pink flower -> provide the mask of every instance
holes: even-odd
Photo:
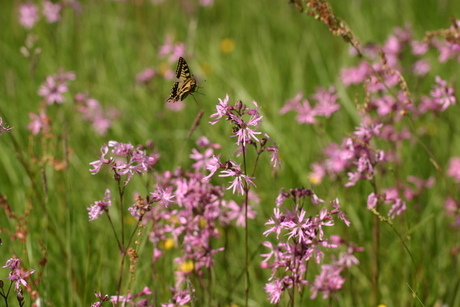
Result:
[[[108,212],[108,207],[111,206],[111,202],[110,197],[111,199],[111,193],[109,189],[106,189],[105,194],[105,196],[103,200],[97,201],[91,206],[86,209],[89,211],[89,221],[93,221],[97,219],[99,216],[105,212]]]
[[[437,84],[433,86],[433,90],[430,93],[431,97],[433,97],[435,103],[441,106],[441,111],[445,111],[450,105],[456,104],[456,98],[454,95],[454,89],[447,86],[447,82],[443,80],[438,76],[436,76],[435,80]]]
[[[47,132],[50,130],[49,119],[47,115],[43,112],[39,114],[29,113],[29,118],[30,116],[31,121],[28,126],[28,129],[33,133],[31,134],[36,135],[42,130],[43,132]]]
[[[55,4],[50,1],[46,0],[43,3],[43,14],[44,14],[46,18],[48,23],[53,23],[59,21],[61,17],[60,14],[61,9],[61,5],[58,3]]]
[[[155,75],[155,71],[153,68],[147,67],[149,68],[145,68],[144,70],[137,74],[135,78],[137,83],[144,83],[146,84],[150,82],[154,76]]]
[[[38,7],[35,4],[31,3],[25,3],[27,4],[22,4],[19,9],[19,15],[20,13],[19,22],[24,28],[28,29],[31,29],[39,19]]]
[[[48,76],[46,79],[45,83],[40,86],[38,93],[40,96],[44,97],[47,104],[53,104],[54,102],[58,103],[62,103],[64,102],[64,98],[62,94],[66,93],[68,90],[67,84],[64,82],[57,82],[53,76]]]
[[[460,157],[451,157],[449,161],[449,167],[448,165],[447,175],[453,178],[455,182],[460,183]]]

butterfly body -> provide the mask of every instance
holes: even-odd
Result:
[[[187,64],[184,58],[180,57],[178,63],[175,74],[177,79],[180,81],[174,83],[171,89],[170,95],[166,102],[172,102],[183,101],[185,98],[196,90],[197,84],[196,80],[191,74]]]

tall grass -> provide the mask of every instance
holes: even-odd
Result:
[[[271,168],[269,152],[261,153],[253,181],[257,187],[245,186],[244,193],[256,192],[261,202],[244,201],[245,197],[224,189],[226,202],[233,200],[240,205],[249,204],[258,214],[243,227],[232,224],[215,225],[221,237],[211,240],[212,249],[226,248],[215,254],[215,265],[200,276],[195,271],[181,287],[193,293],[189,306],[270,306],[264,289],[272,272],[261,267],[262,256],[269,249],[261,243],[268,240],[276,242],[275,235],[263,236],[280,190],[304,187],[326,201],[323,205],[332,210],[329,202],[337,198],[351,223],[348,228],[339,218],[324,236],[336,235],[364,250],[354,254],[360,263],[343,270],[344,285],[326,300],[321,293],[313,300],[308,286],[299,293],[291,288],[282,295],[279,305],[314,306],[426,306],[459,306],[458,249],[457,228],[451,226],[454,217],[446,215],[444,204],[449,195],[458,201],[457,183],[447,174],[450,158],[459,155],[457,104],[442,112],[428,112],[419,118],[409,112],[393,127],[410,129],[412,137],[397,144],[376,139],[366,145],[371,151],[382,149],[389,155],[393,150],[398,159],[383,163],[371,181],[362,180],[346,189],[347,175],[325,176],[322,181],[311,181],[312,163],[325,160],[324,149],[331,143],[339,144],[353,133],[362,120],[367,96],[362,84],[346,87],[340,78],[341,69],[359,64],[360,59],[350,55],[350,45],[331,33],[324,24],[298,11],[289,1],[216,1],[212,6],[201,6],[198,1],[166,1],[156,4],[146,1],[81,1],[81,11],[64,6],[59,22],[48,23],[43,16],[30,30],[21,26],[18,17],[21,1],[3,1],[0,6],[2,24],[0,50],[0,118],[14,129],[0,134],[0,202],[5,209],[0,215],[2,264],[14,256],[21,259],[24,270],[34,270],[24,287],[25,305],[87,306],[97,301],[94,291],[108,296],[135,294],[147,287],[153,292],[147,296],[150,305],[158,306],[172,298],[169,286],[175,285],[175,271],[187,271],[173,260],[181,255],[180,244],[169,250],[167,240],[149,241],[152,224],[142,225],[125,210],[120,212],[120,193],[122,189],[125,209],[137,202],[143,206],[166,206],[155,202],[151,193],[167,186],[166,172],[191,171],[194,161],[188,157],[201,135],[222,147],[214,150],[223,165],[230,159],[243,166],[243,156],[236,157],[232,126],[222,122],[210,126],[216,104],[228,94],[231,106],[239,99],[251,109],[257,100],[263,119],[258,131],[268,134],[278,147],[282,168]],[[387,1],[385,5],[363,1],[333,1],[334,12],[345,21],[363,47],[368,43],[383,45],[395,28],[411,24],[413,39],[422,40],[426,31],[450,28],[450,14],[459,10],[459,4],[452,1]],[[99,159],[102,145],[112,140],[135,145],[142,144],[148,153],[155,151],[162,155],[151,171],[135,177],[124,187],[123,178],[116,182],[108,164],[92,176],[89,163]],[[162,76],[167,69],[174,70],[176,63],[160,57],[158,52],[168,36],[185,45],[185,57],[199,84],[198,92],[185,100],[185,109],[175,112],[164,104],[174,80]],[[328,118],[320,118],[312,125],[298,124],[293,113],[279,114],[283,104],[301,90],[308,99],[320,87],[326,88],[336,86],[341,109]],[[438,50],[432,48],[424,57],[430,61],[431,69],[424,78],[416,78],[406,69],[416,58],[408,51],[401,60],[403,76],[411,98],[418,106],[422,94],[428,95],[438,75],[455,89],[458,61],[438,62]],[[368,194],[399,184],[400,190],[410,175],[425,179],[434,178],[434,187],[424,189],[413,199],[405,199],[407,211],[389,220],[385,205],[379,204],[380,215],[367,209]],[[37,92],[47,77],[61,71],[73,71],[77,79],[67,81],[69,89],[64,95],[65,103],[45,106],[51,129],[34,135],[28,128],[31,112],[37,114],[45,105]],[[83,116],[73,98],[79,92],[99,101],[105,113],[112,107],[120,113],[110,118],[111,128],[101,136]],[[87,208],[103,197],[107,188],[112,191],[111,222],[103,215],[94,221],[89,221]],[[158,73],[148,85],[136,82],[135,75],[147,67],[153,67]],[[304,278],[313,283],[322,266],[311,259]],[[134,233],[131,245],[118,246],[111,225],[120,237],[122,221],[126,240]],[[126,257],[119,288],[121,260],[128,247],[135,247],[137,257]],[[209,181],[216,187],[228,187],[231,179],[218,177],[218,172]],[[326,264],[336,259],[342,249],[326,248]],[[245,159],[251,171],[257,156],[249,145]],[[28,47],[29,58],[20,52],[31,34],[38,39]],[[305,200],[307,215],[315,216],[321,210]],[[9,288],[8,271],[6,267],[0,277],[4,283],[2,294]],[[17,305],[16,292],[11,290],[7,300],[10,305]],[[153,262],[154,247],[163,250],[163,256]],[[194,120],[202,109],[205,114],[196,128]],[[128,269],[135,262],[133,274]],[[153,140],[154,149],[146,144]],[[204,168],[203,177],[210,173]]]

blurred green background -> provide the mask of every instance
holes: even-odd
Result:
[[[358,63],[341,38],[332,36],[325,26],[307,15],[301,14],[285,0],[248,1],[242,0],[218,0],[206,7],[193,0],[177,0],[154,4],[149,1],[98,1],[81,1],[81,13],[65,7],[60,22],[49,24],[42,19],[29,31],[18,24],[18,8],[22,1],[2,1],[0,5],[0,116],[14,127],[12,137],[4,133],[0,138],[0,190],[18,215],[33,206],[24,222],[28,225],[28,237],[24,244],[9,239],[17,224],[1,212],[0,224],[3,231],[2,264],[14,253],[32,268],[38,269],[42,254],[38,239],[46,250],[47,263],[38,289],[44,300],[42,306],[86,306],[95,301],[93,291],[114,294],[118,271],[118,252],[105,219],[89,223],[86,207],[103,197],[106,188],[116,189],[108,170],[92,176],[89,171],[89,163],[99,158],[101,145],[111,140],[141,145],[152,139],[162,156],[156,171],[172,170],[179,166],[187,169],[194,162],[187,157],[200,135],[222,145],[222,160],[230,159],[234,150],[231,127],[222,123],[212,127],[207,123],[217,104],[228,92],[231,102],[241,99],[245,103],[257,101],[264,116],[261,128],[279,145],[282,168],[273,176],[268,156],[262,159],[256,176],[257,192],[261,199],[258,218],[249,225],[253,259],[250,306],[268,305],[263,287],[270,273],[259,269],[264,223],[272,212],[277,193],[282,188],[309,187],[308,176],[310,166],[329,142],[339,142],[360,123],[354,103],[356,91],[345,89],[338,80],[340,69]],[[449,306],[458,306],[459,269],[448,253],[458,240],[457,234],[449,230],[441,209],[447,189],[441,180],[439,191],[428,194],[421,210],[407,213],[407,220],[400,220],[401,231],[410,237],[410,246],[418,264],[417,275],[422,282],[419,297],[426,307],[445,302]],[[383,43],[395,27],[411,26],[415,38],[421,40],[425,31],[450,27],[449,18],[460,11],[460,1],[409,1],[330,1],[336,14],[345,20],[362,43]],[[343,202],[343,209],[351,217],[352,225],[349,229],[338,224],[332,231],[367,249],[360,256],[361,265],[351,268],[343,290],[331,303],[320,298],[310,302],[308,290],[302,299],[305,306],[369,306],[372,214],[366,210],[366,201],[370,188],[363,184],[346,191],[333,182],[325,182],[314,189],[318,196],[329,200],[338,196]],[[177,113],[164,107],[173,81],[156,76],[149,87],[136,84],[134,76],[146,67],[175,69],[175,64],[159,57],[159,49],[168,35],[185,44],[187,64],[199,82],[199,92],[185,101],[185,109]],[[413,273],[408,255],[404,252],[392,230],[382,226],[382,302],[389,306],[417,306],[407,285]],[[337,86],[342,107],[337,114],[313,127],[296,124],[293,114],[279,115],[279,108],[300,90],[310,96],[318,86],[327,88],[331,85]],[[36,92],[47,76],[61,69],[77,74],[64,104],[48,108],[55,139],[31,137],[27,127],[30,112],[36,113],[41,99]],[[228,234],[230,267],[216,265],[215,273],[214,299],[221,307],[234,302],[242,307],[244,295],[243,262],[242,229],[232,229]],[[97,135],[75,110],[71,95],[83,91],[100,102],[104,108],[114,107],[122,113],[105,136]],[[425,141],[444,167],[449,156],[458,153],[457,127],[451,128],[456,116],[449,114],[446,122],[436,122],[437,133]],[[405,176],[412,174],[425,178],[436,173],[427,154],[417,145],[406,145]],[[41,52],[32,74],[30,60],[21,55],[20,50],[29,34],[35,34]],[[172,258],[161,263],[165,268],[164,281],[155,281],[161,290],[158,302],[166,302],[169,297],[168,286],[172,284]],[[153,189],[152,181],[136,177],[128,187],[127,201],[135,191],[144,195]],[[144,241],[138,272],[149,272],[151,265],[151,243]],[[432,81],[437,73],[455,78],[458,63],[433,65]],[[150,281],[150,273],[141,273],[133,283],[133,292],[140,291]],[[188,141],[187,134],[201,108],[205,112],[201,124]],[[68,167],[62,172],[52,165],[53,159],[64,160],[68,156]],[[419,88],[427,94],[430,89],[431,81]],[[227,290],[228,280],[235,282],[235,289]],[[232,50],[222,49],[225,43],[234,45]],[[429,54],[435,64],[437,53]]]

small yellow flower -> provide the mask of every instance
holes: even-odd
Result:
[[[171,238],[169,238],[164,240],[159,243],[159,247],[165,250],[167,250],[171,249],[174,245],[174,240]]]
[[[194,267],[194,265],[193,261],[189,260],[187,260],[181,264],[180,270],[185,273],[189,273],[193,271]]]
[[[222,40],[220,44],[221,51],[224,53],[228,53],[232,52],[235,46],[234,42],[233,40],[229,38],[226,38]]]
[[[199,224],[201,229],[204,229],[206,227],[207,223],[205,218],[203,217],[202,216],[199,220]]]

